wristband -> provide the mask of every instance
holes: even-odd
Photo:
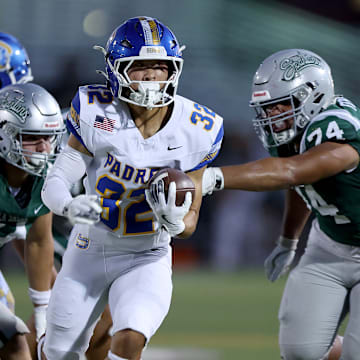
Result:
[[[29,296],[32,302],[37,305],[46,305],[49,303],[51,292],[51,290],[43,291],[38,291],[34,289],[30,288],[29,287],[28,292]]]
[[[221,169],[222,168],[215,168],[217,167],[213,168],[215,176],[215,180],[214,189],[217,191],[222,190],[224,187],[224,178],[223,173]]]
[[[298,238],[294,239],[292,239],[285,237],[281,235],[278,239],[276,243],[290,250],[296,250],[297,246],[297,244],[299,240]]]

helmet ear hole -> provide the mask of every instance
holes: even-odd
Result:
[[[121,44],[122,46],[130,49],[133,48],[133,47],[130,42],[126,39],[125,39],[121,41]]]
[[[315,84],[311,82],[306,82],[306,85],[312,89],[313,90],[316,88]]]

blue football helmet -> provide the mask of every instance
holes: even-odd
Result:
[[[6,33],[0,32],[0,88],[9,85],[19,83],[24,83],[29,82],[33,80],[30,64],[29,58],[25,49],[17,39],[13,36]]]
[[[106,74],[102,71],[97,71],[106,77],[110,89],[114,97],[118,98],[126,102],[149,108],[167,106],[174,100],[183,64],[182,51],[185,47],[180,47],[176,38],[170,29],[154,18],[146,17],[136,17],[128,20],[114,30],[107,43],[105,48],[98,46],[94,46],[95,49],[102,51],[105,57],[106,69]],[[128,71],[135,60],[166,60],[169,65],[169,78],[165,81],[131,81],[128,75]],[[138,90],[136,91],[130,86],[133,84],[138,84]]]

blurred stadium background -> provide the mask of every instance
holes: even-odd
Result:
[[[96,0],[1,0],[0,30],[16,36],[28,50],[35,80],[53,93],[63,107],[67,107],[78,85],[104,81],[94,70],[104,68],[102,55],[91,48],[94,44],[104,45],[113,29],[129,17],[144,15],[156,17],[172,29],[181,43],[186,45],[184,69],[180,82],[179,93],[208,106],[225,118],[225,137],[223,149],[214,164],[228,164],[247,161],[266,156],[251,126],[252,113],[248,107],[252,77],[261,61],[273,52],[286,48],[304,48],[314,51],[326,59],[332,68],[336,91],[349,97],[358,103],[360,83],[359,71],[360,55],[360,0],[327,1],[277,0],[157,0],[153,1]],[[169,316],[149,347],[156,359],[278,359],[277,332],[277,311],[284,283],[284,279],[272,285],[266,281],[262,269],[263,260],[272,247],[280,229],[283,197],[281,192],[253,193],[224,191],[204,199],[198,230],[190,240],[175,242],[174,279],[175,285],[173,303]],[[17,312],[23,319],[29,315],[30,309],[22,266],[15,256],[11,246],[7,245],[0,253],[0,263],[17,298]],[[169,348],[172,356],[165,352]]]

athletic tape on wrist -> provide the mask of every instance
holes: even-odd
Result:
[[[43,291],[38,291],[34,289],[30,288],[29,287],[28,292],[29,296],[32,302],[37,305],[47,305],[49,302],[50,297],[51,293],[51,290]]]
[[[277,241],[277,245],[278,244],[284,247],[289,249],[290,250],[296,250],[299,239],[292,239],[285,237],[281,235],[281,237],[280,235]]]

